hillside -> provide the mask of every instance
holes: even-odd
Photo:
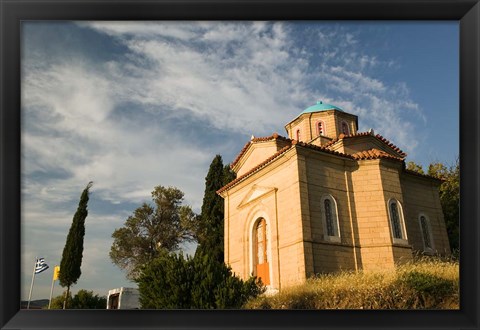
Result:
[[[427,259],[423,260],[401,266],[395,270],[372,272],[361,272],[357,273],[345,272],[337,274],[323,275],[310,279],[303,285],[285,289],[279,294],[272,296],[262,296],[248,302],[245,307],[249,309],[459,309],[459,266],[458,262]]]
[[[41,309],[48,306],[49,300],[50,299],[41,299],[37,300],[32,300],[30,303],[30,309]],[[28,301],[21,301],[21,309],[26,309],[27,307]]]

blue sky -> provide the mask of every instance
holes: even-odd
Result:
[[[231,162],[251,136],[267,136],[275,132],[286,136],[284,125],[318,100],[333,104],[359,117],[359,131],[374,129],[408,154],[407,159],[428,166],[432,161],[452,164],[459,153],[458,22],[324,22],[24,22],[22,29],[22,299],[27,299],[35,256],[42,256],[52,268],[36,276],[32,299],[49,298],[53,265],[59,264],[66,236],[83,189],[89,181],[93,181],[87,219],[82,275],[73,290],[88,289],[105,296],[111,288],[136,285],[125,279],[124,273],[110,262],[108,254],[112,242],[111,235],[142,202],[150,201],[150,193],[156,185],[175,186],[185,192],[185,202],[199,213],[203,196],[205,175],[214,156],[221,153],[225,163]],[[54,297],[64,290],[56,284]]]

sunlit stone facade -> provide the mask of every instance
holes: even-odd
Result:
[[[439,197],[440,180],[405,170],[405,153],[382,136],[371,131],[358,133],[358,117],[330,104],[319,103],[305,110],[285,126],[287,136],[283,137],[275,133],[270,136],[250,139],[231,165],[238,177],[217,192],[225,199],[225,261],[239,277],[246,278],[253,274],[260,277],[271,291],[301,283],[314,274],[334,272],[342,270],[371,270],[391,268],[397,264],[411,260],[414,253],[435,254],[450,254],[450,249]]]

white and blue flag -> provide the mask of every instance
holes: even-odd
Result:
[[[38,274],[44,271],[50,267],[45,263],[45,262],[44,258],[38,258],[36,262],[35,269],[35,274]]]

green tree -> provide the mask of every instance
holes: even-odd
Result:
[[[431,163],[428,170],[429,175],[442,179],[443,181],[440,187],[440,199],[445,220],[447,232],[450,244],[452,250],[459,250],[459,214],[460,210],[459,206],[460,200],[460,172],[459,161],[458,157],[454,164],[448,167],[441,163]]]
[[[176,251],[181,243],[194,241],[197,228],[197,216],[189,206],[182,205],[184,194],[178,188],[170,187],[156,186],[152,193],[153,206],[145,203],[134,211],[133,215],[128,217],[123,227],[115,230],[112,235],[114,239],[109,255],[113,263],[127,272],[127,278],[134,280],[138,275],[140,268],[157,257],[163,251]]]
[[[70,309],[106,309],[107,299],[106,297],[96,294],[94,295],[93,291],[88,291],[81,288],[72,299],[71,293],[68,294],[68,304]],[[62,309],[63,305],[66,295],[66,290],[62,295],[52,298],[50,309]]]
[[[75,214],[67,237],[65,246],[63,250],[62,257],[60,265],[59,282],[62,287],[67,287],[67,293],[66,297],[69,296],[70,288],[72,285],[76,283],[81,274],[81,266],[83,255],[83,247],[85,231],[85,220],[88,214],[87,206],[89,199],[89,190],[94,182],[89,182],[84,190],[83,190],[77,210]],[[67,299],[64,300],[64,308],[67,308]]]
[[[222,309],[241,308],[250,298],[254,298],[264,292],[264,288],[260,280],[255,277],[251,277],[246,281],[244,281],[234,275],[230,267],[222,262],[212,261],[210,256],[207,254],[196,253],[194,258],[192,259],[194,272],[193,284],[191,290],[192,308],[207,309]]]
[[[264,291],[260,281],[253,277],[246,281],[234,276],[230,268],[223,263],[210,260],[210,256],[196,253],[194,257],[186,257],[172,253],[164,253],[143,268],[141,274],[137,279],[140,295],[139,299],[142,308],[155,309],[216,309],[239,308],[250,298],[258,296]]]
[[[66,296],[66,291],[64,291],[63,294],[52,298],[51,302],[50,303],[50,309],[63,309],[64,303],[67,297],[67,302],[67,303],[70,308],[72,306],[71,302],[72,300],[72,296],[70,291],[68,295],[69,296]],[[44,308],[48,308],[48,305],[47,307]]]
[[[412,171],[422,174],[425,174],[423,169],[421,165],[414,163],[416,162],[410,161],[406,164],[406,169]]]
[[[197,239],[199,244],[194,257],[185,258],[181,255],[164,253],[146,265],[137,281],[140,293],[140,302],[143,308],[161,309],[166,308],[195,308],[202,309],[239,308],[250,298],[258,295],[264,291],[260,281],[253,277],[246,281],[243,281],[234,275],[229,267],[224,264],[224,203],[222,198],[216,193],[222,186],[235,179],[235,174],[228,166],[224,166],[220,155],[216,155],[211,164],[205,180],[205,189],[203,202],[196,233]]]
[[[72,304],[73,308],[78,309],[106,309],[107,302],[107,298],[104,296],[100,296],[96,293],[94,296],[93,291],[88,291],[83,289],[79,290],[72,300]]]
[[[235,173],[230,170],[229,166],[224,166],[221,155],[216,155],[211,164],[205,180],[205,189],[197,235],[199,244],[196,250],[204,254],[208,254],[212,260],[223,263],[224,259],[224,199],[215,192],[235,178]]]
[[[186,258],[181,254],[168,253],[164,251],[153,260],[142,268],[141,275],[135,280],[137,281],[140,295],[139,300],[142,308],[155,309],[189,309],[191,305],[190,289],[191,290],[193,275],[193,270],[191,266],[191,258]]]
[[[230,165],[226,165],[224,166],[223,175],[223,185],[225,185],[230,182],[236,179],[236,174],[230,167]]]

